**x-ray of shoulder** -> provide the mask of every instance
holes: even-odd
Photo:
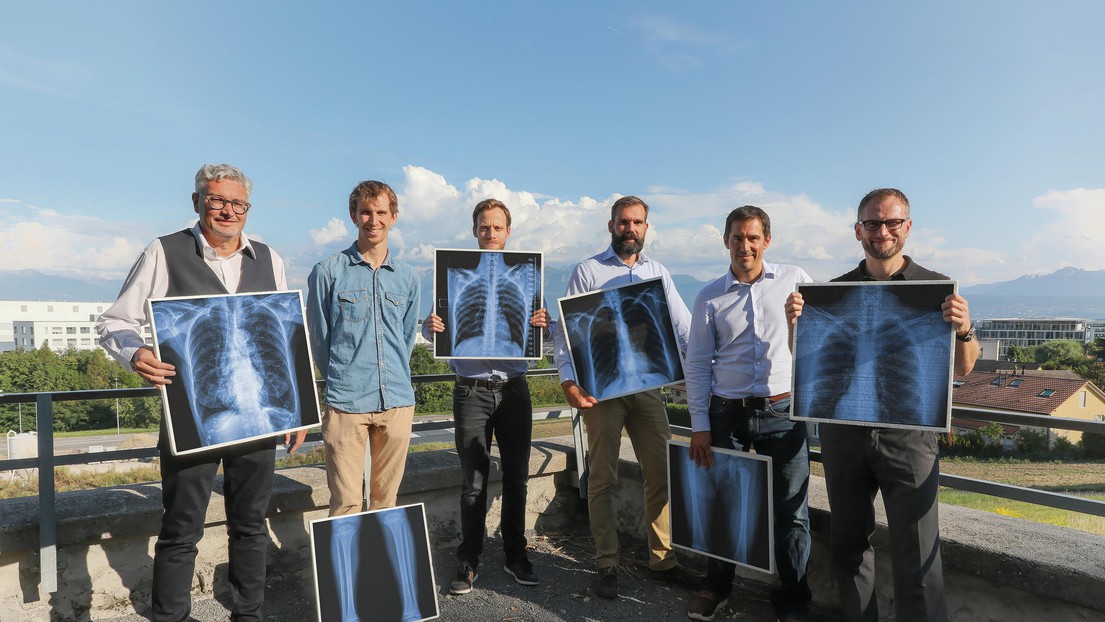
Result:
[[[577,383],[598,400],[610,399],[680,382],[684,379],[682,361],[662,280],[657,278],[630,283],[617,287],[559,299],[560,317],[570,352]]]
[[[774,573],[773,539],[774,533],[772,495],[772,459],[767,456],[715,447],[711,447],[714,463],[713,467],[697,466],[689,456],[688,443],[671,439],[668,443],[669,494],[672,542],[673,546],[702,553],[708,556],[766,573]]]
[[[424,505],[416,504],[310,521],[310,533],[318,622],[412,622],[435,619],[440,615],[433,575],[432,561]]]
[[[436,249],[434,263],[434,311],[443,320],[445,331],[434,335],[434,356],[443,359],[540,359],[542,355],[542,330],[529,324],[530,317],[542,307],[543,257],[541,253],[504,251]]]
[[[791,419],[872,426],[939,431],[949,431],[955,333],[950,323],[944,321],[941,307],[946,297],[958,291],[956,281],[887,281],[873,282],[801,284],[797,287],[805,303],[796,327]]]
[[[151,299],[148,303],[156,351],[160,359],[177,367],[171,384],[161,387],[170,448],[175,456],[300,430],[318,424],[320,419],[313,365],[306,332],[301,291],[294,291]]]

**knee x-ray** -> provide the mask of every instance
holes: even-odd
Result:
[[[952,324],[944,322],[941,307],[946,297],[956,292],[955,281],[878,282],[799,284],[805,304],[796,328],[792,419],[861,425],[942,431],[949,430],[954,347]]]
[[[435,311],[445,324],[445,332],[435,334],[434,349],[436,358],[525,359],[535,360],[541,358],[542,340],[541,330],[529,324],[530,317],[542,307],[542,253],[477,250],[458,250],[436,249],[434,267]]]
[[[320,622],[411,622],[435,619],[439,614],[424,506],[417,504],[312,521],[310,525],[317,607]]]
[[[598,400],[609,399],[679,382],[684,379],[682,362],[662,280],[657,278],[630,283],[618,287],[559,299],[560,315],[571,356],[577,383]]]
[[[668,443],[669,492],[672,542],[675,546],[767,573],[774,573],[771,457],[714,447],[712,451],[714,462],[712,467],[698,467],[690,457],[687,443],[673,440]]]
[[[148,304],[158,358],[177,367],[172,384],[161,387],[172,454],[179,455],[303,429],[318,424],[320,419],[312,363],[305,328],[301,293],[297,291],[151,299]]]

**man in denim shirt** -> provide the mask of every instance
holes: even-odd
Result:
[[[762,255],[771,242],[770,217],[759,207],[745,206],[732,211],[727,218],[723,240],[732,260],[727,273],[700,290],[693,308],[685,372],[692,429],[690,454],[700,468],[714,466],[711,446],[755,452],[772,458],[775,558],[781,584],[772,598],[779,621],[786,622],[804,619],[810,595],[806,574],[811,545],[807,499],[809,472],[806,424],[788,420],[792,362],[788,339],[789,327],[784,305],[797,283],[810,282],[809,274],[795,266],[765,263]],[[725,605],[732,588],[735,565],[710,558],[704,588],[691,601],[687,617],[698,620],[713,620],[718,609]]]
[[[358,238],[350,247],[317,264],[309,275],[308,324],[316,362],[326,382],[326,406],[322,420],[328,486],[331,494],[330,517],[362,511],[365,449],[371,450],[370,509],[393,507],[404,470],[411,433],[415,401],[409,362],[415,339],[420,288],[414,269],[388,255],[387,237],[398,217],[398,203],[394,191],[382,181],[364,181],[354,188],[348,201],[350,217],[358,229]]]
[[[526,498],[532,430],[532,408],[529,388],[525,376],[530,364],[524,360],[503,360],[454,359],[449,361],[450,368],[457,374],[454,390],[453,406],[456,448],[460,457],[463,480],[461,494],[461,542],[457,549],[460,567],[449,588],[451,594],[469,594],[476,577],[485,534],[491,437],[494,433],[501,459],[502,481],[501,533],[505,557],[504,570],[521,585],[537,585],[539,580],[526,554],[525,523]],[[473,233],[481,250],[503,250],[511,232],[511,215],[506,205],[494,198],[477,203],[473,212]],[[446,330],[442,318],[432,311],[423,323],[423,334],[427,339]],[[548,327],[548,312],[542,307],[531,316],[530,325]]]

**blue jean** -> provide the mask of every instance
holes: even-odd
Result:
[[[745,407],[738,401],[712,396],[709,409],[711,446],[735,449],[734,439],[744,451],[754,450],[757,454],[772,457],[774,528],[775,539],[774,554],[781,586],[772,599],[779,614],[806,612],[811,595],[806,576],[811,544],[808,513],[809,464],[806,425],[788,420],[789,403],[767,404],[763,411]],[[733,564],[710,558],[705,585],[707,590],[721,597],[731,594],[735,568]]]
[[[496,389],[455,384],[454,393],[455,442],[460,459],[463,480],[460,501],[461,527],[461,542],[457,550],[457,559],[476,568],[483,548],[487,510],[487,486],[490,467],[490,447],[493,434],[498,445],[503,476],[502,489],[501,531],[506,562],[511,563],[526,557],[525,514],[532,427],[532,407],[528,385],[523,375]]]

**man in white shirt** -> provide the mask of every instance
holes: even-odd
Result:
[[[796,266],[766,263],[762,256],[771,243],[770,219],[765,211],[753,205],[734,209],[726,219],[723,241],[732,258],[726,274],[704,287],[695,300],[685,369],[692,431],[689,453],[699,467],[713,467],[711,446],[755,452],[772,458],[775,558],[781,585],[772,598],[779,621],[790,622],[803,619],[811,596],[806,577],[811,542],[807,500],[809,470],[806,424],[789,420],[792,357],[789,347],[789,326],[784,305],[798,283],[812,281],[806,272]],[[687,614],[691,619],[712,621],[718,609],[726,604],[732,589],[735,565],[710,558],[703,588],[692,600]]]
[[[115,303],[100,317],[97,327],[101,345],[121,363],[154,385],[170,385],[176,373],[173,366],[161,361],[143,339],[140,327],[149,323],[146,299],[171,296],[228,294],[241,292],[287,290],[283,261],[274,250],[245,236],[243,230],[250,207],[251,180],[235,166],[206,164],[196,173],[192,204],[199,221],[194,227],[158,238],[145,248],[132,268]],[[154,556],[151,619],[155,622],[178,622],[189,619],[197,542],[202,538],[206,511],[217,469],[223,465],[231,593],[231,619],[237,621],[260,621],[264,596],[268,534],[265,519],[272,486],[276,439],[268,438],[182,456],[171,455],[164,421],[159,442],[164,514]],[[306,432],[297,432],[294,444],[286,434],[290,452],[299,447]]]
[[[563,330],[554,330],[557,363],[564,393],[570,405],[582,411],[588,446],[588,496],[589,522],[596,548],[597,575],[591,585],[592,592],[603,598],[617,598],[619,589],[616,569],[619,562],[615,490],[622,429],[626,429],[641,468],[644,481],[644,508],[648,529],[650,579],[657,583],[687,585],[695,580],[680,566],[671,545],[667,487],[667,442],[671,436],[665,407],[658,390],[654,389],[600,402],[578,385]],[[648,228],[648,205],[638,197],[626,196],[614,202],[608,227],[612,241],[609,249],[579,263],[570,275],[566,297],[657,277],[661,278],[666,291],[669,310],[681,347],[685,348],[690,322],[690,314],[675,288],[667,269],[641,252]]]

